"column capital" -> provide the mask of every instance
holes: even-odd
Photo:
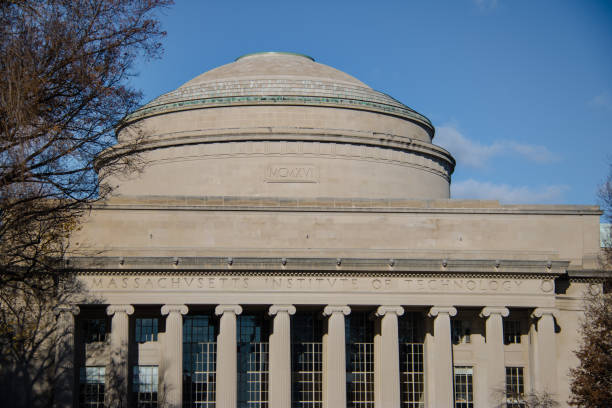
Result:
[[[536,319],[540,318],[544,315],[551,315],[556,319],[558,319],[558,309],[554,308],[548,308],[543,307],[539,308],[535,308],[531,314],[530,316],[532,319]]]
[[[227,312],[231,312],[235,314],[235,315],[239,315],[241,314],[243,309],[240,305],[230,304],[220,304],[222,305],[217,305],[215,308],[215,315],[219,316],[222,315]]]
[[[182,304],[166,304],[161,307],[161,314],[164,315],[168,315],[171,313],[179,313],[182,315],[184,315],[188,313],[188,308],[186,305]]]
[[[495,314],[499,314],[503,317],[508,317],[509,315],[509,309],[505,307],[484,307],[481,311],[479,315],[479,317],[484,318],[488,318],[490,315]]]
[[[329,305],[324,308],[323,313],[324,316],[330,316],[334,313],[341,313],[346,316],[350,314],[351,310],[349,306],[345,305]]]
[[[55,316],[59,316],[61,314],[66,313],[70,313],[75,316],[79,314],[80,310],[79,306],[75,305],[65,304],[59,304],[61,305],[57,305],[53,308],[53,312]]]
[[[271,305],[268,311],[268,315],[273,316],[277,314],[278,313],[288,313],[289,315],[293,315],[296,313],[296,309],[294,305]]]
[[[400,306],[388,305],[381,305],[376,309],[375,314],[376,317],[382,317],[386,314],[395,314],[398,316],[402,316],[404,313],[404,308]]]
[[[109,305],[106,310],[107,315],[111,316],[117,313],[125,313],[128,315],[132,315],[134,312],[134,308],[132,305],[126,304],[112,304],[114,305]]]
[[[457,310],[455,307],[451,306],[435,306],[430,308],[428,312],[428,317],[435,317],[442,313],[443,314],[447,314],[451,317],[453,317],[457,315]]]

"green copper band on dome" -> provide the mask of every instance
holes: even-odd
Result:
[[[309,59],[314,62],[316,60],[312,57],[304,54],[289,52],[266,51],[265,51],[264,52],[260,52],[250,53],[242,55],[235,59],[235,61],[237,61],[243,58],[259,55],[286,55],[303,57]]]
[[[243,96],[221,97],[203,98],[166,103],[151,106],[147,105],[131,114],[127,116],[127,121],[137,120],[150,115],[170,112],[178,110],[238,105],[279,104],[318,106],[329,106],[338,105],[363,110],[380,112],[395,115],[416,121],[421,123],[428,127],[433,131],[433,126],[428,118],[410,109],[379,103],[368,101],[344,98],[313,96],[264,95],[259,95],[255,96]]]

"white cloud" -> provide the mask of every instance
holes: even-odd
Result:
[[[476,168],[480,168],[485,167],[490,159],[495,156],[512,155],[518,156],[533,162],[540,163],[549,163],[558,160],[558,157],[544,146],[527,144],[506,140],[497,141],[489,145],[482,144],[466,137],[452,125],[437,127],[436,135],[434,142],[446,149],[456,158],[458,164]]]
[[[603,108],[603,109],[612,111],[612,99],[608,93],[609,92],[604,92],[594,97],[588,102],[589,106],[593,107],[594,108]]]
[[[471,179],[451,183],[451,197],[457,199],[470,199],[493,200],[498,200],[503,203],[517,204],[528,203],[557,203],[563,201],[563,194],[570,189],[565,185],[552,185],[539,188],[535,188],[524,186],[512,186],[505,184],[496,184],[489,182],[482,182]]]

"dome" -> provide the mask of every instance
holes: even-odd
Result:
[[[204,73],[189,81],[177,89],[155,99],[137,111],[132,117],[136,118],[165,112],[202,107],[267,104],[281,104],[288,105],[297,104],[315,106],[344,106],[356,109],[387,113],[408,119],[420,124],[431,137],[434,130],[430,122],[427,118],[385,94],[374,90],[355,78],[341,71],[323,64],[316,63],[312,57],[293,53],[263,52],[244,55],[233,62]]]
[[[454,168],[454,160],[448,152],[432,143],[434,128],[427,118],[386,94],[376,91],[357,79],[337,69],[315,62],[313,58],[295,53],[265,52],[241,56],[233,62],[208,71],[190,80],[177,89],[160,96],[128,116],[118,131],[118,148],[131,142],[135,135],[144,135],[146,168],[136,175],[128,175],[112,181],[119,195],[225,196],[315,198],[320,197],[410,199],[449,198],[450,176]]]

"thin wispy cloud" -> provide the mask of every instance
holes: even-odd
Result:
[[[473,2],[479,9],[484,11],[488,10],[492,10],[498,6],[499,2],[498,0],[473,0]]]
[[[604,92],[592,98],[588,103],[589,107],[600,109],[604,109],[612,112],[612,98],[608,92]]]
[[[508,204],[546,204],[562,202],[564,195],[570,188],[565,185],[551,185],[538,188],[523,186],[513,186],[506,184],[497,184],[489,182],[483,182],[472,179],[455,182],[451,183],[451,197],[457,199],[499,200],[500,202]]]
[[[434,142],[451,152],[456,159],[458,164],[476,168],[484,168],[492,158],[498,156],[517,156],[529,161],[542,164],[549,163],[556,161],[560,158],[544,146],[521,143],[515,141],[505,140],[496,141],[491,144],[483,144],[470,139],[462,134],[456,127],[448,125],[437,128],[436,136]]]

